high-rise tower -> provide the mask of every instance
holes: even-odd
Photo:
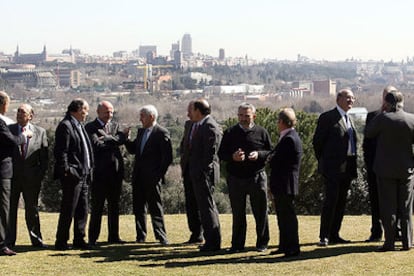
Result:
[[[184,58],[188,58],[192,56],[192,39],[190,34],[186,33],[186,35],[185,33],[182,39],[181,48],[182,53],[183,57]]]

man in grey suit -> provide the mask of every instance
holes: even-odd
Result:
[[[167,245],[168,243],[164,220],[164,215],[161,196],[161,186],[165,181],[164,177],[168,168],[172,161],[172,147],[169,133],[167,129],[157,124],[158,112],[154,105],[146,105],[141,108],[140,113],[140,120],[143,128],[139,128],[136,139],[132,141],[127,140],[125,145],[129,153],[135,154],[135,160],[132,177],[133,195],[133,211],[135,216],[136,236],[136,241],[140,243],[144,242],[147,236],[146,215],[147,207],[151,216],[152,224],[155,237],[162,245]]]
[[[10,131],[16,136],[26,129],[33,131],[33,136],[20,146],[15,148],[13,159],[13,172],[10,208],[10,220],[6,240],[8,247],[13,247],[16,241],[17,223],[17,216],[20,194],[23,195],[25,210],[25,218],[28,231],[31,242],[34,247],[45,248],[41,234],[38,207],[38,199],[41,187],[41,183],[48,167],[48,142],[45,129],[35,125],[30,122],[34,115],[33,108],[28,104],[23,104],[18,107],[16,119],[18,123],[9,125]]]
[[[196,99],[190,109],[191,115],[194,122],[190,135],[191,136],[189,158],[189,172],[201,218],[201,221],[204,232],[205,243],[200,247],[200,251],[215,251],[220,250],[221,244],[221,239],[219,217],[218,211],[215,202],[213,198],[214,186],[219,180],[220,175],[219,160],[217,153],[219,148],[222,136],[222,131],[214,119],[210,116],[211,108],[208,102],[204,99]]]
[[[399,216],[401,227],[402,251],[410,250],[412,246],[412,219],[413,185],[414,159],[412,146],[414,142],[414,114],[403,111],[403,95],[399,92],[392,92],[385,95],[384,106],[385,113],[381,113],[373,119],[371,123],[367,126],[365,135],[369,138],[377,138],[376,153],[373,168],[377,176],[379,204],[381,220],[384,228],[385,242],[378,250],[381,252],[395,250],[395,238],[397,223],[397,215]]]
[[[11,133],[5,121],[6,117],[4,115],[8,110],[10,99],[6,92],[0,91],[0,164],[0,255],[5,255],[9,256],[16,255],[16,252],[7,247],[5,241],[9,220],[11,181],[13,174],[12,159],[14,148],[19,145],[24,144],[28,137],[32,136],[32,131],[28,130],[23,131],[20,135],[16,136]]]
[[[339,235],[340,229],[344,214],[346,202],[347,193],[350,187],[351,180],[357,176],[356,163],[356,133],[351,119],[347,113],[352,107],[355,100],[353,92],[349,89],[341,89],[337,95],[337,106],[332,110],[322,113],[319,118],[313,139],[313,145],[318,164],[319,172],[323,175],[325,184],[325,192],[321,217],[319,246],[327,246],[328,244],[343,243],[349,243],[350,241],[342,239]]]

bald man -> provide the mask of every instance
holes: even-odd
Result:
[[[200,216],[204,235],[205,243],[200,247],[200,251],[218,251],[221,247],[221,237],[218,211],[213,197],[214,187],[219,181],[220,174],[218,151],[222,137],[222,133],[221,129],[215,120],[210,116],[211,108],[208,102],[204,99],[198,99],[190,106],[189,110],[193,125],[190,135],[191,137],[188,168],[198,208],[200,212]]]
[[[123,177],[124,175],[124,165],[122,156],[119,147],[124,144],[127,136],[127,130],[124,132],[119,131],[119,124],[113,121],[114,107],[109,101],[102,101],[97,108],[97,118],[90,123],[86,124],[85,128],[90,138],[93,148],[95,163],[93,180],[91,186],[91,214],[88,235],[90,245],[96,245],[100,232],[103,208],[106,199],[108,206],[108,243],[125,243],[120,239],[119,232],[119,204]]]
[[[40,226],[38,207],[38,199],[41,187],[41,183],[45,175],[48,165],[48,141],[46,131],[42,128],[31,123],[34,113],[32,106],[28,104],[22,104],[18,107],[16,118],[17,123],[9,125],[10,131],[15,135],[19,135],[24,129],[28,129],[33,132],[33,136],[27,140],[25,144],[15,148],[13,159],[13,172],[10,208],[10,221],[6,238],[6,242],[9,248],[14,246],[16,241],[17,215],[19,199],[21,193],[23,195],[25,210],[25,218],[28,231],[32,246],[40,248],[45,248],[46,246],[43,242]]]

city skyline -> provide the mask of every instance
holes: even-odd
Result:
[[[293,0],[289,1],[265,0],[249,1],[245,3],[233,0],[223,1],[211,0],[200,5],[188,0],[146,2],[126,0],[110,1],[86,1],[72,0],[69,5],[62,1],[43,0],[39,1],[17,0],[0,2],[3,24],[0,47],[0,53],[13,54],[18,44],[22,53],[38,53],[46,45],[49,53],[58,53],[71,46],[87,54],[110,55],[117,51],[134,51],[141,45],[156,45],[158,54],[167,56],[173,43],[180,41],[185,33],[191,34],[193,52],[214,56],[218,56],[220,47],[225,49],[226,57],[238,57],[247,55],[255,59],[296,59],[298,54],[314,59],[343,60],[351,58],[366,60],[399,60],[414,57],[414,39],[411,35],[411,12],[414,5],[408,1],[396,0],[391,3],[370,0],[364,1]]]

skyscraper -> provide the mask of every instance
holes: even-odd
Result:
[[[190,34],[187,33],[183,35],[181,47],[183,58],[188,58],[192,56],[192,39]]]

